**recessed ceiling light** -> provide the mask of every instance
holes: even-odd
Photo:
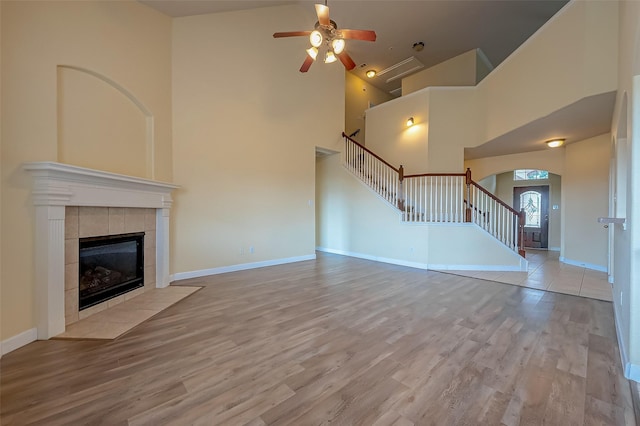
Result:
[[[372,78],[376,76],[376,71],[374,70],[369,70],[366,72],[366,76],[369,78]]]

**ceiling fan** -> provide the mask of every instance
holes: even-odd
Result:
[[[319,53],[319,48],[322,48],[323,44],[326,46],[325,59],[325,63],[331,63],[339,59],[347,70],[352,70],[357,65],[345,50],[345,40],[349,39],[369,41],[376,41],[376,32],[369,30],[362,30],[338,29],[337,25],[334,21],[329,19],[329,9],[325,0],[325,4],[315,4],[316,13],[318,18],[314,30],[310,31],[277,32],[273,34],[274,38],[305,36],[309,36],[311,47],[306,50],[307,55],[300,69],[300,72],[307,72]]]

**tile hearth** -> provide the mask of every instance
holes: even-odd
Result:
[[[92,315],[67,326],[65,331],[54,338],[69,339],[114,339],[127,332],[172,305],[201,289],[202,287],[170,286],[165,288],[154,288],[116,305],[105,309]]]

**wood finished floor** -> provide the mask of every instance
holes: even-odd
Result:
[[[629,382],[622,376],[611,303],[527,288],[319,253],[316,260],[182,281],[178,284],[205,286],[201,290],[174,305],[114,341],[38,341],[10,353],[1,359],[1,425],[96,425],[316,425],[325,424],[348,425],[635,425]]]

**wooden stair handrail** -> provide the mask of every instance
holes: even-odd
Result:
[[[379,156],[343,132],[342,135],[345,140],[353,143],[391,169],[398,173],[398,179],[401,186],[404,179],[426,177],[465,177],[466,197],[463,201],[466,206],[464,222],[472,222],[472,209],[486,217],[487,212],[483,212],[470,203],[471,193],[471,186],[473,186],[490,199],[511,213],[517,218],[516,245],[520,256],[525,257],[524,242],[524,235],[525,215],[524,210],[518,212],[493,194],[471,179],[471,171],[468,167],[465,173],[429,173],[408,175],[404,175],[404,169],[402,165],[398,168],[394,167]],[[404,199],[398,198],[396,207],[401,210],[405,210]]]
[[[342,136],[346,139],[353,143],[357,145],[362,149],[380,161],[395,171],[399,173],[399,169],[393,166],[387,162],[379,156],[364,146],[347,135],[343,132],[342,131]]]
[[[464,173],[426,173],[422,174],[404,175],[405,180],[407,178],[428,177],[463,177],[467,175]]]
[[[472,179],[471,184],[490,198],[511,212],[516,216],[520,216],[520,212],[517,211],[508,205],[491,193],[474,181]]]

